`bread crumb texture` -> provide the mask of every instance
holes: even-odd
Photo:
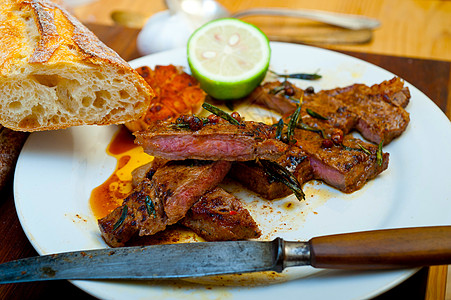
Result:
[[[42,1],[7,0],[0,3],[0,122],[3,126],[19,131],[33,131],[59,129],[79,125],[99,125],[120,124],[139,118],[147,109],[153,96],[152,90],[145,80],[111,49],[106,46],[91,32],[65,10],[52,2]]]

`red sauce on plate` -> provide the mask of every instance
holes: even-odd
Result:
[[[115,170],[111,176],[103,183],[91,191],[90,203],[94,216],[98,219],[104,217],[117,207],[121,205],[123,200],[132,190],[132,183],[131,171],[138,167],[151,161],[152,157],[144,153],[142,147],[134,144],[132,134],[122,125],[112,139],[106,150],[107,154],[116,158],[117,162]]]
[[[111,155],[119,155],[139,146],[135,145],[133,136],[125,127],[121,126],[119,130],[115,135],[112,140],[107,149],[107,153]]]

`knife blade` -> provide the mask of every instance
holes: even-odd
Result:
[[[271,241],[235,241],[190,243],[112,248],[61,253],[27,258],[0,264],[0,284],[20,282],[69,279],[175,279],[225,274],[234,274],[265,271],[281,272],[288,267],[311,265],[316,268],[359,269],[374,269],[407,268],[431,265],[451,264],[451,226],[431,226],[356,232],[315,237],[306,242],[288,241],[278,238]]]

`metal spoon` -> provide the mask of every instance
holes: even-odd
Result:
[[[316,10],[295,10],[279,8],[254,8],[231,13],[219,3],[214,0],[165,0],[167,7],[173,14],[183,12],[195,24],[199,26],[209,21],[220,18],[227,17],[231,17],[238,18],[251,15],[266,15],[279,16],[296,17],[308,19],[352,30],[373,29],[379,27],[380,23],[378,20],[362,16],[336,13]]]

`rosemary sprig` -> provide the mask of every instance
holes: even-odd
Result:
[[[295,111],[291,116],[290,120],[288,124],[287,131],[287,139],[290,143],[292,137],[294,133],[294,129],[296,128],[299,118],[301,109],[301,105],[298,105],[297,109]]]
[[[120,227],[123,223],[127,215],[128,211],[128,206],[126,205],[124,205],[121,215],[119,219],[113,226],[113,231]]]
[[[293,74],[289,74],[281,77],[293,78],[297,79],[312,80],[317,80],[321,78],[322,78],[322,76],[318,74],[314,73],[315,74],[301,73],[295,73]]]
[[[234,111],[234,105],[233,101],[225,101],[225,105],[230,111]]]
[[[355,148],[347,146],[343,144],[341,144],[341,147],[346,150],[349,151],[363,151],[359,148]]]
[[[377,162],[379,166],[381,166],[383,162],[382,148],[384,141],[385,140],[381,140],[381,142],[379,143],[376,155]]]
[[[273,179],[282,183],[292,190],[298,200],[305,200],[305,195],[302,189],[301,185],[295,176],[285,168],[281,166],[275,162],[266,160],[260,160],[261,163],[268,175],[272,177]]]
[[[357,143],[357,144],[359,147],[365,154],[370,155],[371,155],[371,152],[363,146],[361,144]]]
[[[298,128],[309,131],[315,132],[321,134],[322,137],[325,138],[326,138],[326,136],[323,129],[313,127],[301,122],[302,123],[297,124],[297,128]]]
[[[290,96],[289,98],[288,96],[288,99],[296,103],[300,103],[300,99],[295,98]]]
[[[320,114],[314,111],[309,108],[307,108],[306,111],[309,115],[315,118],[323,120],[328,120],[328,118],[323,116]]]
[[[278,86],[269,91],[269,93],[274,95],[280,92],[286,88],[282,85],[281,85],[279,86]]]
[[[169,127],[174,129],[176,128],[180,129],[184,129],[189,128],[189,124],[185,123],[172,123],[168,125],[170,126]]]
[[[367,149],[361,145],[360,144],[356,144],[360,147],[359,148],[355,148],[347,146],[343,144],[341,144],[341,147],[346,150],[349,151],[356,151],[363,152],[368,155],[371,155],[371,152]]]
[[[231,115],[217,107],[208,103],[204,102],[202,105],[203,108],[210,112],[227,121],[233,125],[240,125],[240,123],[234,118]]]
[[[282,117],[278,122],[277,124],[277,128],[275,138],[279,140],[283,139],[282,138],[282,135],[284,124]]]
[[[342,148],[349,151],[358,151],[363,152],[368,155],[371,156],[372,154],[370,151],[359,143],[357,143],[357,144],[359,148],[355,148],[347,146],[346,146],[343,144],[341,144]]]
[[[321,78],[322,78],[322,76],[316,73],[312,74],[306,73],[301,73],[285,74],[281,74],[277,73],[274,71],[271,70],[269,71],[278,77],[287,78],[299,79],[308,80],[317,80]]]
[[[147,195],[145,198],[145,203],[148,215],[153,215],[153,218],[156,218],[156,212],[154,204],[151,200],[151,198]]]
[[[184,129],[188,129],[190,128],[190,124],[185,122],[181,122],[183,123],[173,123],[169,124],[169,127],[172,128]],[[200,118],[203,124],[204,125],[208,123],[208,119],[204,118]]]

